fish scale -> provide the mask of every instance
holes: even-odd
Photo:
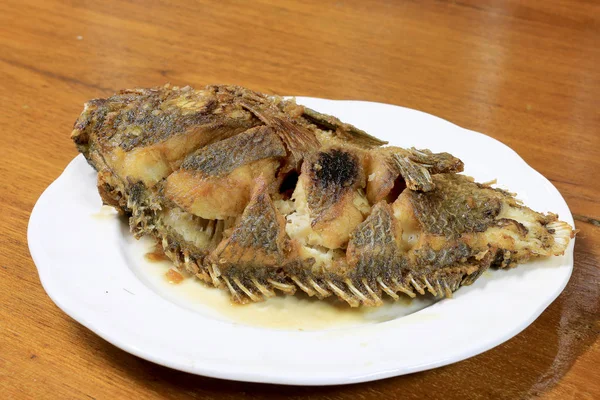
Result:
[[[347,123],[276,96],[269,96],[236,86],[211,85],[199,90],[166,86],[157,88],[124,90],[108,98],[88,101],[76,122],[71,136],[80,151],[98,172],[98,188],[103,201],[130,217],[130,227],[136,236],[147,235],[156,238],[176,267],[187,270],[206,283],[228,291],[236,303],[259,301],[279,293],[291,295],[298,289],[318,298],[336,297],[352,306],[380,306],[385,295],[396,300],[403,294],[412,297],[428,293],[447,298],[462,285],[472,284],[489,266],[505,268],[539,257],[563,254],[574,231],[554,214],[540,214],[522,205],[512,194],[462,176],[463,162],[447,153],[434,153],[426,149],[394,147]]]

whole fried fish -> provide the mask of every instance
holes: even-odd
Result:
[[[449,154],[393,147],[349,124],[276,96],[269,96],[236,86],[212,85],[199,90],[166,86],[160,88],[125,90],[109,98],[88,101],[71,134],[80,152],[98,172],[98,188],[103,201],[129,216],[131,229],[136,236],[151,235],[161,243],[167,256],[177,265],[209,284],[227,289],[236,303],[259,301],[275,295],[277,290],[290,295],[298,289],[318,298],[336,296],[352,306],[380,306],[384,292],[395,300],[400,295],[430,294],[448,297],[462,285],[473,283],[489,266],[507,268],[535,257],[562,255],[575,232],[554,214],[541,214],[528,209],[507,192],[477,182],[461,174],[463,162]]]

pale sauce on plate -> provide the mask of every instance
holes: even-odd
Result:
[[[165,260],[150,238],[145,237],[136,241],[124,226],[123,229],[123,251],[132,270],[144,283],[160,295],[170,301],[189,310],[223,321],[264,328],[294,330],[314,330],[335,329],[374,324],[397,319],[416,312],[434,303],[433,298],[421,296],[413,299],[403,295],[399,301],[386,300],[382,306],[374,308],[370,307],[351,308],[346,303],[333,299],[320,300],[309,297],[298,290],[295,296],[279,295],[262,302],[239,305],[231,303],[227,290],[210,287],[192,276],[184,273],[185,279],[178,283],[173,283],[173,274],[166,275],[173,265],[169,260]]]

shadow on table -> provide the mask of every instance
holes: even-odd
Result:
[[[549,391],[569,371],[575,360],[593,344],[599,335],[598,316],[600,309],[600,288],[597,284],[599,276],[597,250],[590,248],[583,232],[576,244],[574,272],[566,289],[554,303],[529,327],[519,335],[505,343],[476,357],[442,368],[369,383],[324,387],[302,387],[236,382],[197,376],[154,364],[127,353],[99,338],[94,339],[99,355],[132,380],[164,397],[173,398],[183,397],[202,398],[301,398],[311,396],[327,398],[399,398],[406,399],[429,398],[482,398],[511,399],[530,398]],[[586,226],[584,230],[595,229]],[[598,236],[598,232],[588,232]]]

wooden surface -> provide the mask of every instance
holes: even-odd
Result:
[[[600,2],[592,0],[568,1],[564,0],[350,1],[318,2],[268,1],[170,2],[164,1],[93,1],[3,0],[0,4],[0,109],[1,141],[0,168],[0,395],[1,399],[44,398],[84,399],[145,398],[271,398],[378,399],[382,398],[515,399],[539,396],[550,399],[600,399],[599,283],[600,234]],[[105,342],[60,311],[45,294],[28,251],[26,233],[29,214],[37,198],[77,153],[68,137],[73,123],[87,99],[106,96],[121,88],[161,85],[167,82],[198,87],[210,83],[234,83],[267,92],[341,99],[358,99],[391,103],[422,110],[501,140],[554,183],[578,217],[574,273],[565,291],[528,329],[506,343],[469,360],[427,372],[365,384],[319,388],[288,387],[220,381],[177,372],[134,357]]]

